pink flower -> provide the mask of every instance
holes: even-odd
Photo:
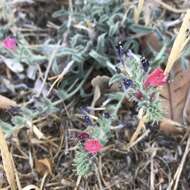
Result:
[[[16,49],[16,39],[12,37],[8,37],[3,40],[3,44],[4,48],[9,49],[14,49],[12,50]]]
[[[160,68],[158,68],[156,69],[149,74],[147,78],[144,82],[144,84],[145,88],[150,86],[155,87],[157,87],[166,83],[166,81],[167,77],[164,75],[164,71]]]
[[[89,139],[85,142],[84,146],[85,150],[89,152],[89,153],[96,154],[96,153],[101,151],[103,147],[103,145],[98,141],[100,140],[94,139]]]

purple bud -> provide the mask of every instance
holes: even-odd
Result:
[[[77,138],[82,142],[83,142],[87,139],[89,138],[89,134],[85,132],[82,132],[78,134]]]
[[[116,47],[117,51],[117,55],[119,62],[122,62],[120,63],[124,64],[123,56],[125,55],[125,51],[123,46],[124,44],[124,42],[119,41]]]
[[[84,119],[85,124],[90,125],[92,124],[92,122],[89,116],[88,115],[84,115],[83,119]]]
[[[132,84],[133,83],[131,79],[128,79],[127,78],[123,79],[123,82],[122,82],[125,89],[127,90]]]
[[[150,65],[148,60],[144,57],[142,56],[140,59],[140,61],[142,65],[144,71],[147,72],[149,68],[149,64]]]

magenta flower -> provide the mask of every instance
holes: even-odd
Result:
[[[4,48],[8,49],[12,49],[12,50],[16,49],[16,39],[12,37],[8,37],[3,40],[3,44]]]
[[[101,151],[103,147],[103,146],[100,142],[99,140],[95,139],[89,139],[85,142],[84,146],[85,150],[90,153],[93,154],[95,154]]]
[[[155,87],[157,87],[166,83],[167,79],[168,78],[164,75],[164,71],[160,68],[158,68],[156,69],[149,74],[147,78],[144,82],[144,84],[145,88],[150,86]]]

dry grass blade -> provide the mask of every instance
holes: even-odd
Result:
[[[158,3],[164,8],[167,10],[168,10],[175,13],[183,13],[187,11],[183,9],[176,9],[167,4],[161,0],[153,0],[153,1]]]
[[[132,143],[133,145],[133,143],[138,137],[142,129],[145,128],[144,120],[145,122],[145,116],[143,116],[143,110],[139,110],[139,115],[138,113],[139,117],[139,123],[136,130],[133,134],[130,140],[129,147]]]
[[[40,190],[43,190],[45,183],[45,181],[48,175],[48,173],[45,173],[42,179],[40,187]]]
[[[37,186],[33,185],[29,185],[25,187],[21,190],[39,190],[39,188]]]
[[[11,190],[15,190],[17,189],[16,185],[15,174],[15,170],[13,162],[12,157],[8,149],[8,147],[3,133],[1,129],[0,130],[0,147],[2,159],[3,165],[6,175],[8,182],[11,188]]]
[[[70,70],[74,63],[73,59],[72,61],[70,61],[61,73],[61,74],[58,75],[56,79],[51,86],[48,92],[48,96],[50,94],[56,84],[60,82],[63,78]]]
[[[156,156],[157,150],[155,150],[157,149],[153,150],[151,157],[151,161],[150,166],[151,170],[150,175],[150,180],[151,178],[150,183],[150,190],[155,190],[155,173],[154,169],[155,171],[154,166],[154,157]]]
[[[169,56],[165,71],[164,72],[167,76],[171,70],[174,64],[181,55],[182,52],[185,46],[186,46],[190,39],[189,31],[190,23],[190,10],[187,10],[187,12],[185,16],[184,17],[183,22],[180,29],[178,34],[173,45],[171,52]]]
[[[139,22],[139,18],[143,8],[144,2],[144,0],[139,0],[137,8],[135,8],[134,13],[134,19],[135,23],[138,23]]]
[[[16,102],[4,96],[0,95],[0,109],[9,109],[11,107],[15,107],[17,105]]]
[[[78,176],[75,188],[73,189],[76,190],[77,190],[80,184],[82,177],[80,176]]]
[[[46,70],[46,71],[42,84],[38,93],[38,96],[40,96],[40,94],[41,94],[44,87],[47,79],[48,77],[48,75],[54,60],[57,52],[60,46],[60,40],[57,44],[57,45],[51,55],[49,59],[48,66]]]
[[[41,140],[42,139],[46,139],[45,135],[36,127],[38,126],[33,125],[32,128],[34,133],[37,137],[37,138]]]
[[[150,133],[150,130],[149,129],[147,130],[139,137],[134,141],[130,143],[128,143],[130,144],[126,146],[125,150],[128,151],[134,146],[137,144],[143,139]]]
[[[167,190],[170,190],[172,188],[173,184],[174,184],[174,186],[173,190],[177,190],[180,177],[185,163],[187,157],[190,150],[190,135],[189,138],[188,138],[184,154],[183,155],[181,162],[179,165],[175,174],[172,181],[171,182],[168,187]],[[175,182],[175,185],[174,183]]]

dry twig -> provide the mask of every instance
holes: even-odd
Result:
[[[180,177],[185,163],[187,156],[190,150],[190,134],[189,137],[187,141],[186,147],[182,158],[181,162],[178,167],[173,178],[168,187],[167,190],[171,190],[171,189],[174,183],[174,187],[173,190],[177,190],[179,182]]]
[[[183,22],[174,43],[170,54],[168,60],[164,73],[167,75],[168,75],[177,59],[179,59],[185,46],[186,46],[190,39],[189,31],[190,23],[190,10],[187,10],[187,12],[183,19]]]

